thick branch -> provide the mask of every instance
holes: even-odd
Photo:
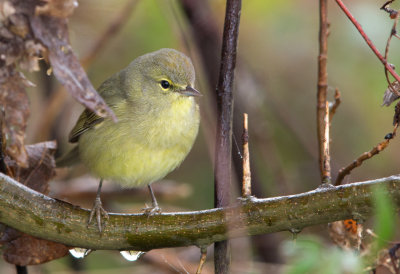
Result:
[[[230,201],[231,168],[232,146],[232,132],[233,110],[233,88],[234,72],[236,63],[237,45],[241,8],[241,0],[227,0],[226,7],[221,57],[221,61],[218,84],[217,85],[217,102],[218,116],[216,145],[215,168],[215,207],[224,207],[229,205]],[[214,256],[215,273],[229,273],[230,258],[230,254],[228,242],[224,241],[215,243]]]
[[[313,191],[295,195],[264,199],[252,199],[228,208],[180,213],[163,213],[159,215],[149,216],[142,214],[110,214],[110,218],[101,236],[95,226],[86,227],[89,211],[70,204],[47,197],[24,186],[7,176],[0,174],[0,222],[32,235],[38,237],[63,243],[67,245],[96,249],[147,250],[157,248],[194,245],[203,246],[228,238],[227,228],[229,228],[229,237],[239,237],[245,235],[255,235],[295,229],[301,229],[308,226],[326,223],[351,218],[359,220],[368,217],[373,211],[372,199],[374,187],[378,185],[385,186],[398,210],[400,206],[400,176],[394,176],[370,181],[327,188],[319,188]]]

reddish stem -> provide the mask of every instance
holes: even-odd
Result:
[[[336,2],[343,11],[354,25],[357,29],[368,45],[375,54],[386,68],[399,83],[400,81],[400,76],[396,73],[391,65],[387,63],[387,61],[381,54],[369,38],[365,33],[361,26],[356,20],[341,0],[335,0]]]

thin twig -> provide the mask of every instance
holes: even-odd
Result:
[[[243,124],[243,133],[242,137],[243,145],[243,170],[242,191],[242,197],[250,197],[251,195],[251,177],[250,164],[249,149],[248,140],[249,142],[248,127],[248,114],[244,112],[243,119],[244,117]]]
[[[327,9],[327,0],[320,0],[320,8],[319,12],[320,16],[319,43],[318,70],[318,78],[317,101],[317,130],[319,149],[319,159],[321,178],[321,183],[330,183],[331,177],[330,171],[329,136],[329,117],[329,111],[326,110],[328,102],[327,101],[327,44],[328,32]]]
[[[223,37],[219,78],[217,88],[217,97],[218,117],[215,166],[215,207],[221,207],[229,205],[230,201],[231,167],[232,135],[233,101],[233,88],[234,71],[236,63],[237,47],[237,42],[239,30],[241,7],[241,0],[227,0],[226,5],[225,19]],[[214,259],[215,273],[229,273],[230,259],[229,245],[227,241],[224,241],[215,243]]]
[[[397,122],[394,127],[393,131],[385,136],[385,140],[381,142],[368,152],[366,152],[362,154],[355,160],[350,164],[339,171],[335,184],[336,186],[341,184],[345,176],[347,176],[352,170],[361,165],[364,161],[369,159],[383,150],[387,147],[391,139],[395,137],[398,126]]]
[[[198,268],[196,272],[196,274],[201,274],[202,270],[203,267],[206,260],[207,254],[207,247],[202,247],[201,250],[201,255],[199,264]]]
[[[393,68],[381,54],[377,49],[370,39],[365,33],[361,26],[347,8],[341,0],[335,0],[336,2],[356,28],[359,32],[368,45],[378,58],[385,67],[399,83],[400,81],[400,76],[395,72]]]
[[[388,60],[388,56],[390,44],[391,40],[393,36],[397,37],[396,32],[397,34],[397,30],[396,30],[399,17],[399,13],[392,10],[393,9],[388,10],[386,7],[388,4],[392,2],[393,1],[389,1],[381,8],[390,13],[391,17],[393,16],[394,21],[389,38],[388,38],[385,49],[385,57],[384,55],[385,60]],[[385,76],[388,83],[389,88],[392,92],[398,96],[400,96],[400,92],[395,88],[394,88],[392,83],[390,79],[389,80],[389,76],[387,68],[385,66]]]
[[[331,122],[334,115],[341,102],[341,95],[337,87],[335,90],[335,96],[334,98],[335,100],[331,106],[330,104],[330,111],[329,115],[330,121]]]

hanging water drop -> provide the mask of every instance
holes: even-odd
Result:
[[[301,229],[296,228],[292,228],[288,230],[292,233],[292,239],[295,243],[296,242],[298,234],[301,232]]]
[[[77,248],[70,249],[69,251],[71,255],[75,258],[82,259],[88,255],[91,251],[90,249],[80,248],[77,247]]]
[[[145,252],[141,251],[127,250],[125,251],[120,251],[120,253],[126,260],[130,261],[134,261],[138,260],[141,256],[145,254]]]

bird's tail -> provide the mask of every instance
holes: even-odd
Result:
[[[74,148],[67,153],[56,159],[56,167],[66,167],[75,165],[79,163],[79,151],[78,146],[75,146]]]

